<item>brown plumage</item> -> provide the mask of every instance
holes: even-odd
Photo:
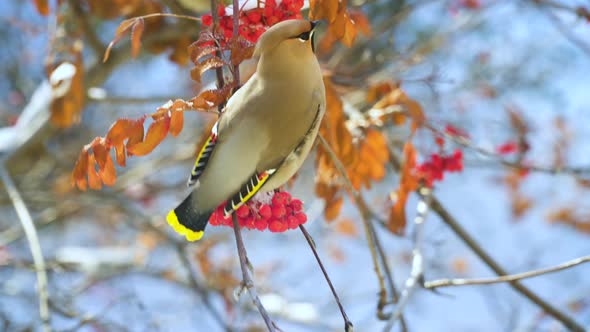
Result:
[[[255,56],[260,56],[255,74],[230,98],[223,113],[218,122],[216,140],[206,164],[201,166],[193,191],[180,206],[170,213],[167,218],[171,225],[190,240],[199,239],[212,211],[225,200],[230,200],[246,188],[253,176],[267,172],[271,175],[259,191],[270,191],[284,184],[300,167],[310,150],[318,131],[320,122],[325,110],[325,92],[320,67],[313,51],[312,40],[315,23],[305,20],[289,20],[275,24],[260,37],[255,49]]]

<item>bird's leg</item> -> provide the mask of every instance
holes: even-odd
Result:
[[[253,281],[250,274],[252,273],[252,267],[248,259],[246,250],[242,238],[236,214],[232,213],[232,219],[240,265],[242,273],[242,289],[238,292],[238,296],[243,291],[241,290],[246,289],[262,317],[267,327],[268,331],[273,332],[277,332],[276,324],[273,322],[268,313],[262,304],[256,292]]]

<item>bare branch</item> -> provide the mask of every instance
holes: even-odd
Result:
[[[386,332],[391,330],[400,318],[406,306],[414,292],[421,286],[423,280],[424,270],[424,259],[422,250],[424,239],[424,225],[430,206],[432,195],[432,189],[422,186],[417,190],[420,197],[417,207],[417,214],[414,220],[413,240],[414,246],[412,253],[412,266],[409,278],[406,280],[404,289],[402,289],[400,299],[395,310],[391,315],[383,331]]]
[[[316,249],[315,244],[312,238],[303,225],[300,225],[299,227],[308,243],[316,259],[331,290],[343,317],[344,321],[344,332],[353,332],[353,325],[350,321],[343,307],[334,287],[329,277],[327,272],[320,259]]]
[[[499,276],[504,276],[508,274],[505,269],[490,256],[444,207],[434,195],[432,197],[431,208],[441,219],[479,258]],[[584,332],[584,328],[580,325],[572,318],[541,298],[535,293],[517,281],[513,281],[509,283],[513,288],[541,308],[547,313],[573,331],[580,332]],[[393,149],[390,149],[390,162],[395,169],[399,169],[400,159]]]
[[[444,287],[458,286],[475,285],[486,285],[500,283],[511,282],[524,279],[536,277],[547,274],[553,273],[574,267],[586,263],[590,262],[590,256],[586,256],[577,258],[552,267],[529,271],[521,273],[492,278],[462,279],[461,278],[455,279],[442,279],[424,282],[424,287],[428,289],[434,289]]]
[[[250,275],[249,268],[249,261],[247,257],[247,253],[242,238],[241,233],[237,219],[237,216],[234,212],[232,215],[233,227],[235,235],[237,248],[242,274],[242,287],[246,289],[262,317],[269,332],[273,332],[277,331],[275,323],[273,322],[265,308],[262,304],[256,292],[253,281]]]
[[[6,169],[4,165],[0,163],[0,177],[11,200],[25,233],[32,255],[37,276],[37,289],[39,300],[39,311],[44,332],[48,332],[52,331],[50,323],[51,320],[48,301],[49,301],[48,282],[46,271],[45,262],[34,223],[27,207]]]

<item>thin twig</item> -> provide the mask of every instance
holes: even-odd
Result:
[[[444,207],[434,195],[432,197],[431,208],[441,219],[479,258],[499,276],[504,276],[508,275],[505,269],[490,256]],[[579,332],[584,332],[584,328],[580,325],[572,318],[541,298],[535,293],[517,281],[513,281],[509,283],[513,288],[554,318],[559,321],[572,331]],[[390,160],[392,165],[395,169],[399,169],[400,159],[393,149],[390,149]]]
[[[217,32],[219,19],[217,9],[217,4],[216,0],[210,0],[211,11],[213,24],[212,27],[213,35],[217,37]],[[218,66],[215,70],[217,83],[217,88],[222,89],[225,84],[223,74],[223,68]],[[215,55],[216,57],[221,58],[222,54],[220,50],[216,50]],[[223,105],[219,105],[218,110],[221,114],[222,108],[223,110]]]
[[[200,296],[205,306],[209,312],[219,324],[223,327],[225,331],[232,331],[232,329],[225,321],[219,312],[215,310],[213,305],[210,300],[209,295],[207,291],[199,282],[197,278],[197,274],[193,265],[191,261],[189,253],[186,251],[186,247],[184,243],[174,243],[175,248],[177,253],[189,276],[190,285]]]
[[[463,279],[459,278],[455,279],[442,279],[424,282],[424,287],[430,289],[455,286],[478,285],[485,285],[509,282],[536,277],[568,269],[581,264],[590,262],[590,256],[585,256],[583,257],[577,258],[552,267],[515,274],[492,278]]]
[[[387,301],[387,294],[384,277],[381,271],[381,265],[378,263],[380,254],[382,263],[387,259],[384,254],[382,249],[378,248],[378,240],[373,226],[371,223],[372,214],[362,196],[354,187],[349,179],[345,168],[331,147],[322,135],[318,133],[318,138],[319,142],[326,151],[343,179],[346,187],[351,194],[352,198],[360,212],[364,227],[369,249],[371,254],[374,270],[378,280],[379,288],[379,293],[378,310],[377,315],[379,319],[386,316],[382,311],[386,304],[397,301],[394,287],[390,287],[393,296],[391,301]],[[386,276],[388,279],[388,285],[394,285],[391,272],[388,265],[384,264],[383,266],[386,270]],[[402,316],[402,323],[405,331],[405,320]],[[376,251],[376,248],[381,249]]]
[[[487,157],[491,158],[505,167],[521,170],[525,170],[556,175],[559,174],[567,174],[576,177],[590,173],[590,167],[561,167],[557,168],[553,167],[548,167],[537,165],[527,165],[517,162],[510,161],[505,159],[497,153],[476,145],[468,138],[464,136],[452,135],[444,131],[439,129],[434,125],[430,123],[425,123],[424,127],[430,130],[434,133],[452,141],[459,145],[472,150]]]
[[[435,197],[433,197],[432,208],[439,216],[463,241],[475,254],[499,276],[504,276],[508,275],[507,271],[496,262],[471,236],[458,222],[442,205]],[[527,287],[517,281],[513,281],[509,283],[513,288],[541,308],[548,314],[566,326],[570,331],[583,332],[586,330],[571,317],[541,298]]]
[[[418,191],[420,198],[417,207],[417,214],[414,220],[413,240],[414,246],[412,253],[413,258],[411,272],[409,278],[406,280],[404,289],[402,289],[400,298],[394,312],[391,315],[383,331],[386,332],[391,330],[400,318],[405,308],[413,294],[421,285],[423,281],[424,269],[424,260],[422,247],[424,240],[424,225],[429,210],[432,197],[432,191],[429,187],[421,186]]]
[[[242,287],[246,289],[262,317],[267,327],[268,331],[272,332],[276,332],[275,324],[270,317],[264,306],[262,304],[256,292],[253,281],[250,275],[249,268],[249,261],[247,257],[247,253],[243,242],[236,214],[234,212],[232,215],[233,227],[236,240],[237,249],[242,273]]]
[[[3,163],[0,167],[0,176],[7,192],[13,204],[25,233],[32,255],[37,276],[37,288],[39,300],[39,311],[44,332],[48,332],[52,331],[50,323],[51,319],[48,302],[49,299],[48,284],[44,258],[34,223],[27,207],[6,169]]]
[[[239,0],[233,0],[233,38],[237,41],[239,33]],[[233,65],[233,72],[232,70],[234,81],[235,88],[234,92],[235,91],[239,88],[240,84],[239,62],[238,64]]]
[[[343,307],[335,289],[331,281],[327,272],[324,267],[318,254],[313,240],[303,225],[300,225],[299,227],[308,243],[317,261],[328,284],[340,310],[344,320],[344,332],[351,332],[353,329],[353,324],[349,319]]]

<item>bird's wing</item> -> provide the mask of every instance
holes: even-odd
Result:
[[[217,141],[218,133],[217,128],[219,123],[215,123],[211,131],[210,135],[205,142],[202,147],[196,159],[195,163],[188,180],[187,185],[189,187],[195,184],[207,165]]]

